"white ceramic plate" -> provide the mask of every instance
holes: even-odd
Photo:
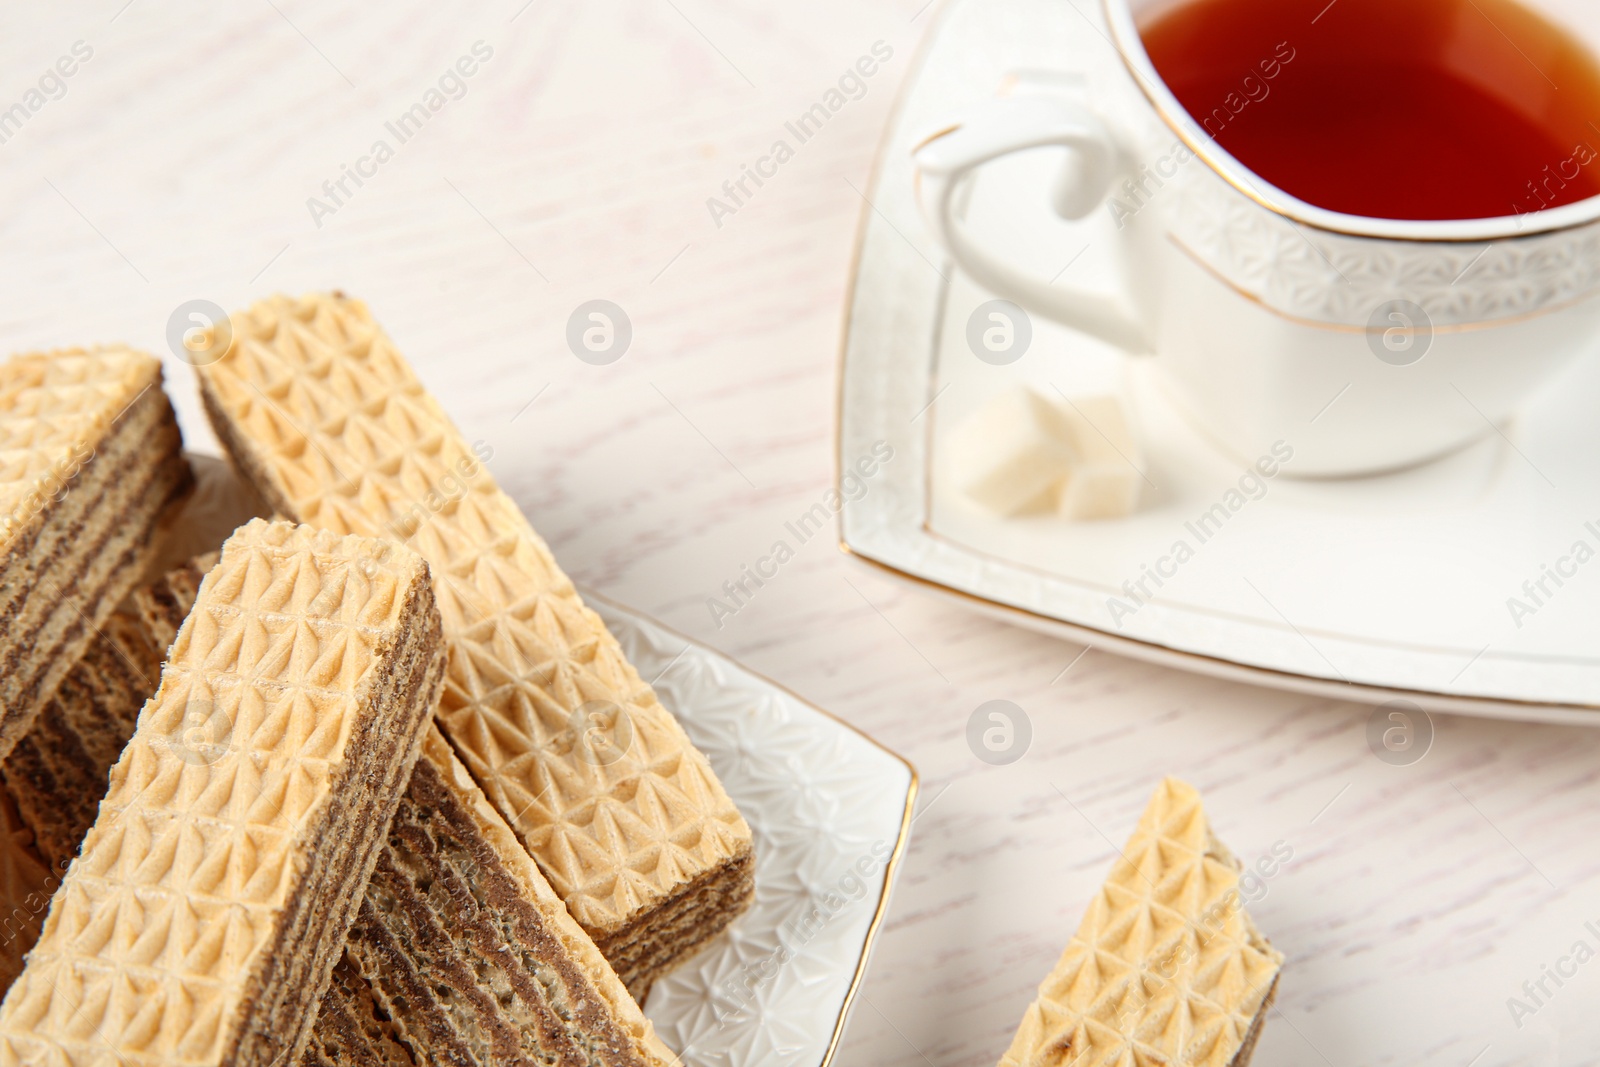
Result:
[[[830,1062],[883,917],[908,831],[918,781],[912,765],[836,718],[716,653],[585,590],[585,599],[605,620],[636,667],[653,685],[712,765],[755,833],[757,895],[752,908],[697,957],[656,983],[644,1007],[664,1039],[692,1067],[809,1067]]]
[[[979,362],[966,345],[967,319],[991,296],[952,268],[923,224],[915,199],[909,150],[959,108],[1011,85],[1012,90],[1092,95],[1099,69],[1118,60],[1104,37],[1098,5],[1082,0],[954,0],[931,33],[882,145],[863,217],[842,356],[839,459],[847,468],[885,440],[896,452],[840,516],[843,547],[877,569],[1011,620],[1098,647],[1208,673],[1373,703],[1402,696],[1437,710],[1600,725],[1600,422],[1591,414],[1600,390],[1600,360],[1587,358],[1533,400],[1515,422],[1447,460],[1385,477],[1336,481],[1274,479],[1202,545],[1187,525],[1222,499],[1253,457],[1227,457],[1192,429],[1168,404],[1150,367],[1034,316],[1031,348],[1008,367]],[[1050,395],[1121,381],[1132,396],[1147,455],[1141,509],[1128,520],[1075,524],[1051,517],[1003,519],[982,513],[945,484],[943,434],[991,395],[1026,381]],[[1049,215],[1045,192],[1058,160],[1042,154],[1005,161],[980,177],[970,196],[967,225],[1045,275],[1090,285],[1116,267],[1109,217],[1068,225]],[[1197,551],[1139,604],[1125,590],[1181,541]],[[1546,564],[1569,572],[1559,587],[1545,575]],[[1543,580],[1546,589],[1536,603],[1523,584]],[[1573,552],[1580,541],[1596,556],[1579,564]]]
[[[603,618],[632,662],[706,755],[755,834],[756,896],[751,908],[693,959],[655,984],[644,1006],[664,1040],[691,1067],[826,1067],[837,1048],[905,847],[918,784],[913,766],[857,730],[761,676],[617,604],[583,589],[584,600]],[[172,563],[213,547],[264,508],[218,458],[190,454],[198,483],[173,537]]]

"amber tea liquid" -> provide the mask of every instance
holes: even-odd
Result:
[[[1310,204],[1340,212],[1387,219],[1448,220],[1523,214],[1600,195],[1600,66],[1578,39],[1514,0],[1318,0],[1175,0],[1141,15],[1138,28],[1154,67],[1180,102],[1219,144],[1259,177]]]

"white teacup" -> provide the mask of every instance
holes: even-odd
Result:
[[[1138,354],[1155,355],[1178,400],[1201,429],[1233,454],[1249,462],[1283,439],[1294,448],[1293,475],[1355,475],[1397,468],[1439,456],[1497,430],[1528,393],[1593,344],[1600,313],[1600,197],[1523,215],[1460,221],[1397,221],[1321,210],[1266,183],[1219,146],[1162,83],[1143,47],[1134,17],[1160,0],[1103,0],[1113,43],[1123,62],[1114,74],[1096,80],[1083,101],[1044,95],[1003,96],[972,109],[915,150],[923,212],[953,259],[977,282],[1024,307]],[[1121,302],[1028,275],[963,228],[959,192],[977,167],[1005,155],[1046,145],[1073,149],[1052,197],[1055,212],[1068,220],[1110,212],[1126,265]],[[1562,23],[1592,46],[1600,36],[1600,16]]]

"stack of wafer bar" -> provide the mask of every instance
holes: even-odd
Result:
[[[999,1067],[1135,1067],[1155,1063],[1172,1067],[1247,1067],[1273,996],[1283,960],[1247,915],[1240,889],[1240,863],[1212,833],[1196,789],[1171,777],[1158,786],[1135,831],[1056,966],[1040,987]]]
[[[201,578],[217,560],[216,549],[235,528],[266,510],[222,461],[202,456],[187,456],[195,481],[194,490],[166,510],[154,536],[154,564],[167,572],[135,590],[94,634],[83,657],[74,665],[28,731],[0,764],[0,782],[13,800],[39,857],[57,876],[64,871],[93,822],[107,785],[107,774],[133,733],[139,708],[155,692],[164,656],[195,599]],[[0,974],[0,994],[11,979]]]
[[[115,768],[97,819],[54,897],[39,941],[0,1009],[0,1063],[275,1064],[295,1061],[310,1040],[315,1009],[328,983],[420,746],[444,670],[439,619],[425,562],[394,544],[256,519],[230,538],[170,652],[159,686]]]
[[[629,989],[641,998],[656,976],[698,948],[747,906],[754,888],[750,830],[702,755],[624,656],[616,640],[581,599],[544,544],[359,301],[335,294],[270,299],[231,317],[232,343],[223,358],[199,370],[203,398],[218,435],[240,472],[271,507],[287,517],[341,533],[390,538],[416,550],[432,565],[451,663],[438,721],[447,739],[582,927],[591,935]]]
[[[149,557],[158,516],[186,489],[190,478],[172,408],[160,386],[160,366],[153,357],[121,348],[59,351],[15,357],[0,366],[0,759],[5,756],[29,728],[115,607],[140,579]]]
[[[164,655],[194,600],[202,576],[217,561],[216,549],[236,527],[265,511],[258,500],[244,488],[221,460],[187,455],[194,477],[194,490],[166,510],[152,539],[153,566],[167,572],[135,590],[93,634],[88,646],[29,729],[0,764],[0,781],[12,798],[42,860],[59,875],[75,855],[105,793],[107,773],[133,732],[139,709],[155,691]]]
[[[580,1062],[657,1067],[675,1062],[589,937],[576,925],[526,852],[435,730],[424,746],[335,973],[302,1062],[307,1067],[362,1063],[403,1065]],[[0,881],[0,937],[0,992],[20,971],[22,953],[31,947],[56,882],[29,844],[27,831],[20,826],[1,838]],[[132,596],[141,639],[154,648],[170,646],[217,554],[212,552],[171,571]],[[73,761],[74,779],[83,797],[64,796],[59,784],[48,794],[34,793],[41,815],[65,839],[71,831],[48,811],[51,796],[95,810],[114,754],[97,768]],[[92,722],[97,708],[86,702],[78,714]],[[3,821],[8,809],[0,805],[0,832],[12,825]],[[40,731],[38,723],[11,758]]]
[[[659,1065],[675,1062],[588,936],[576,925],[516,838],[435,730],[426,741],[338,965],[303,1062],[308,1067],[356,1063],[419,1065],[563,1062]],[[180,566],[133,595],[147,641],[164,648],[171,643],[217,556],[212,553]]]
[[[157,687],[163,657],[197,597],[200,581],[217,559],[216,551],[180,566],[133,593],[128,604],[114,612],[29,730],[0,765],[0,995],[20,973],[23,955],[34,946],[50,897],[94,822],[108,785],[108,774],[134,731],[140,708]]]

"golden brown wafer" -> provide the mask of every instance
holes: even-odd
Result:
[[[593,1053],[602,1063],[662,1065],[674,1062],[587,934],[574,923],[531,859],[436,730],[432,730],[390,827],[386,844],[318,1016],[312,1039],[301,1062],[307,1067],[362,1063],[419,1067],[465,1063],[564,1062]],[[153,641],[168,643],[195,601],[200,582],[217,557],[212,552],[136,592],[134,599]]]
[[[167,506],[187,488],[191,479],[172,409],[162,390],[160,364],[152,357],[120,347],[22,355],[0,364],[0,760],[28,729],[114,608],[138,582],[153,551],[152,532]]]
[[[452,662],[438,723],[470,771],[628,986],[641,998],[655,976],[702,945],[748,905],[754,888],[750,830],[705,759],[629,662],[598,616],[585,606],[548,549],[358,300],[320,293],[297,300],[277,296],[231,318],[232,341],[224,357],[198,371],[207,411],[237,468],[269,505],[289,517],[338,532],[394,538],[421,553],[432,566]]]
[[[336,986],[325,999],[305,1067],[327,1067],[350,1062],[398,1062],[401,1049],[418,1065],[588,1063],[617,1067],[664,1067],[677,1063],[586,933],[577,925],[524,849],[436,729],[429,734],[347,944]]]
[[[98,818],[53,900],[39,941],[0,1009],[0,1064],[257,1065],[292,1063],[309,1041],[313,1019],[417,754],[444,672],[439,623],[426,563],[393,544],[256,519],[230,538],[171,650],[160,685],[116,767]]]
[[[1240,862],[1213,836],[1196,789],[1170,777],[1161,783],[1128,843],[1054,969],[1041,985],[1000,1065],[1004,1067],[1068,1067],[1073,1064],[1117,1067],[1162,1063],[1171,1067],[1246,1067],[1274,992],[1283,959],[1251,921],[1240,894]]]

